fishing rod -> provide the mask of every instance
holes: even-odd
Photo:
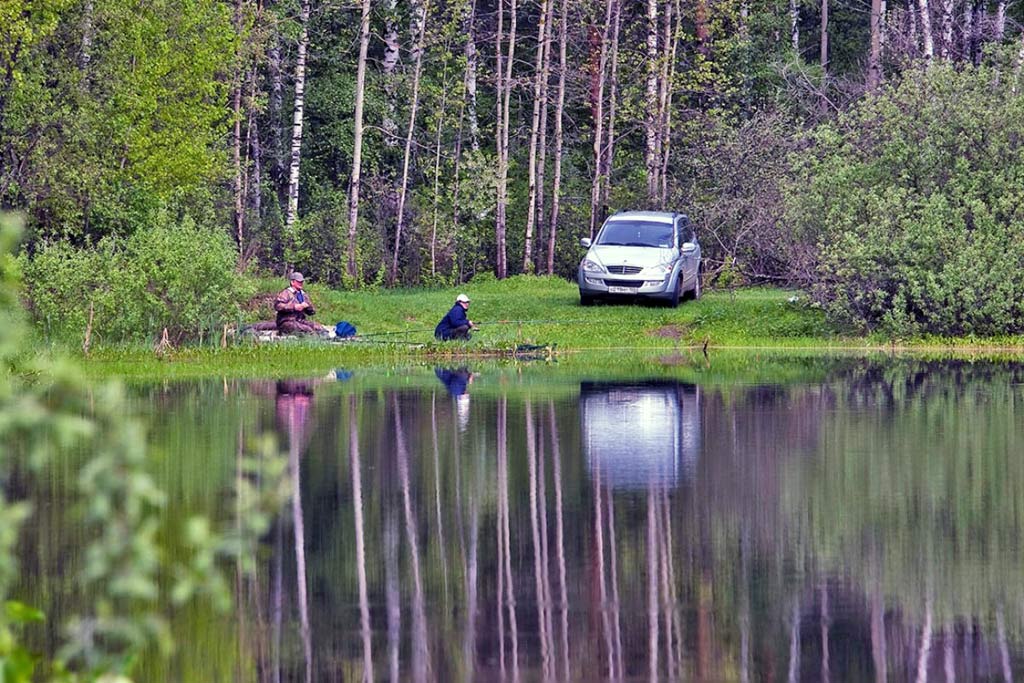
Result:
[[[500,320],[491,320],[476,322],[473,324],[478,326],[483,325],[541,324],[567,324],[594,323],[599,321],[585,320],[547,319],[527,319],[507,320],[504,319]],[[383,336],[415,334],[429,332],[433,332],[435,328],[425,328],[421,329],[391,331],[377,332],[357,335],[361,338],[365,338]]]

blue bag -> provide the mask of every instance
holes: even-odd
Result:
[[[357,333],[356,327],[352,324],[346,321],[341,321],[336,324],[335,328],[336,338],[347,338],[355,336]]]

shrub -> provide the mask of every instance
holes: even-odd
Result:
[[[153,225],[142,228],[126,239],[108,237],[89,248],[75,248],[64,243],[45,246],[32,257],[21,257],[32,311],[48,337],[69,342],[81,341],[88,322],[90,305],[93,309],[93,337],[95,341],[118,342],[152,339],[166,327],[174,342],[197,337],[208,331],[218,331],[222,324],[237,320],[240,301],[246,296],[242,280],[234,271],[236,255],[229,237],[220,230],[197,227],[188,217],[174,224],[164,215]]]
[[[813,267],[805,284],[833,319],[863,329],[880,329],[890,334],[992,335],[1024,332],[1024,279],[1021,275],[1024,259],[1024,188],[1019,179],[1024,176],[1024,100],[1013,93],[1010,81],[990,68],[957,68],[942,64],[906,72],[902,81],[879,92],[833,124],[823,125],[812,134],[809,146],[795,157],[796,181],[786,189],[787,216],[797,237],[815,246]]]

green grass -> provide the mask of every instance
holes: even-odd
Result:
[[[359,341],[336,343],[298,339],[270,345],[237,340],[220,349],[218,338],[203,345],[178,349],[159,359],[148,346],[94,348],[86,368],[93,375],[144,378],[176,378],[212,376],[281,376],[316,372],[333,367],[399,368],[419,363],[429,365],[474,361],[517,362],[512,350],[521,344],[536,344],[554,349],[560,368],[614,367],[648,371],[654,368],[699,368],[706,363],[703,346],[719,358],[725,350],[753,350],[757,353],[733,365],[763,363],[766,354],[805,355],[907,350],[936,354],[1018,354],[1024,351],[1024,339],[1013,337],[996,340],[932,339],[896,343],[882,338],[839,335],[799,292],[770,288],[750,288],[733,291],[708,291],[700,301],[682,303],[676,310],[659,303],[579,305],[577,286],[558,278],[517,276],[500,282],[488,277],[451,290],[404,289],[371,291],[337,291],[313,285],[308,289],[317,308],[316,320],[329,324],[346,319],[358,327]],[[432,330],[461,290],[471,295],[470,318],[482,325],[469,342],[436,342]],[[266,298],[281,284],[267,279],[259,284]],[[270,319],[268,299],[251,317]]]
[[[451,290],[388,290],[377,292],[340,292],[311,287],[311,294],[318,305],[318,320],[329,323],[344,319],[354,323],[368,339],[431,343],[434,325],[453,303],[456,294],[462,290],[471,296],[470,318],[483,324],[468,346],[480,349],[503,348],[516,343],[558,344],[558,348],[580,350],[637,348],[650,349],[708,343],[717,346],[816,346],[833,339],[821,313],[801,304],[787,301],[795,293],[777,289],[746,289],[732,293],[711,291],[698,302],[687,302],[675,310],[657,302],[633,304],[601,304],[588,308],[580,307],[576,285],[559,278],[518,276],[502,281],[488,279]],[[389,334],[401,331],[408,335]]]

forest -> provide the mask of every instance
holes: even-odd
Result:
[[[708,286],[765,283],[799,287],[840,326],[899,335],[999,335],[1024,331],[1022,140],[1024,136],[1019,9],[1006,1],[694,0],[445,0],[182,0],[1,0],[0,5],[0,209],[20,213],[27,227],[19,262],[35,321],[119,316],[146,330],[202,315],[229,320],[252,289],[242,276],[300,269],[314,280],[344,289],[453,286],[475,278],[540,273],[572,278],[581,253],[579,238],[593,235],[606,214],[627,208],[688,212],[702,240]]]

